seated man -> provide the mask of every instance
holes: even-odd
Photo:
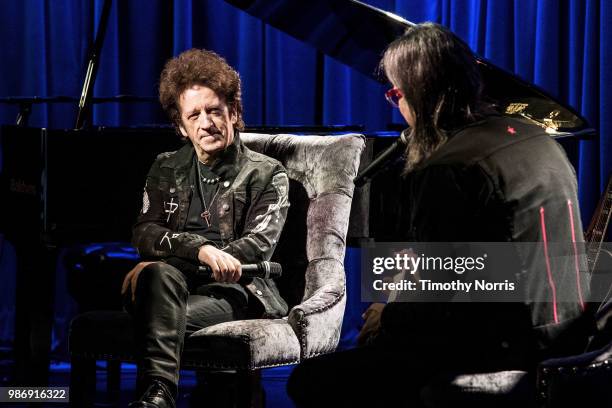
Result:
[[[433,243],[459,243],[482,242],[507,243],[512,249],[503,261],[524,289],[514,302],[479,302],[476,295],[470,294],[472,302],[445,302],[442,296],[423,301],[430,293],[418,292],[419,301],[375,304],[365,312],[366,323],[360,339],[367,346],[305,360],[293,372],[288,384],[289,393],[298,407],[325,407],[422,406],[421,389],[435,379],[449,374],[517,370],[534,373],[536,365],[543,359],[581,352],[586,344],[588,323],[583,300],[588,298],[589,278],[584,257],[577,254],[560,257],[556,268],[550,268],[548,253],[537,252],[535,244],[522,252],[525,243],[544,243],[545,252],[549,242],[580,245],[582,232],[575,174],[563,150],[544,130],[528,121],[499,115],[482,100],[483,84],[475,56],[462,40],[441,25],[426,23],[412,26],[385,51],[380,65],[393,87],[386,93],[387,98],[400,112],[410,129],[405,155],[404,182],[409,195],[401,198],[408,209],[405,219],[393,220],[404,233],[404,242]],[[503,295],[492,290],[490,300]]]
[[[288,207],[288,179],[285,170],[278,161],[248,149],[240,141],[239,130],[243,128],[240,80],[237,72],[214,52],[193,49],[184,52],[166,64],[160,78],[160,102],[186,143],[179,151],[159,154],[147,177],[142,209],[133,230],[133,243],[143,260],[126,275],[122,288],[127,310],[134,316],[139,368],[139,386],[143,393],[139,401],[131,403],[129,407],[174,407],[179,375],[179,366],[185,337],[202,328],[222,322],[253,317],[281,317],[287,313],[287,306],[271,279],[241,279],[241,264],[254,263],[270,259],[284,224]],[[214,277],[206,282],[189,273],[192,265],[209,265]]]

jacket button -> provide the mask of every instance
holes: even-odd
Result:
[[[223,185],[225,188],[229,187],[230,183],[229,181],[225,181],[223,184]]]
[[[264,293],[262,291],[258,289],[257,291],[256,289],[256,294],[260,296]]]
[[[224,211],[228,211],[229,209],[229,204],[223,204],[222,208],[223,208]]]

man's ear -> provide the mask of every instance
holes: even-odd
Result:
[[[235,109],[232,108],[230,112],[230,116],[231,122],[235,126],[238,121],[238,116]]]
[[[188,135],[184,127],[181,123],[178,123],[177,126],[180,132],[183,137],[188,138]]]

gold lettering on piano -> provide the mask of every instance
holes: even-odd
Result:
[[[506,108],[505,113],[508,114],[519,114],[525,111],[525,109],[530,105],[526,103],[510,103]]]
[[[547,118],[543,118],[543,122],[547,125],[547,127],[557,130],[560,126],[561,122],[560,122],[556,119],[560,116],[560,111],[558,110],[554,110],[549,113],[549,114]]]
[[[36,186],[31,184],[27,184],[26,181],[13,179],[10,179],[9,191],[17,193],[27,194],[29,195],[36,196],[37,192]]]

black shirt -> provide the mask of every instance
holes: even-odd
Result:
[[[196,157],[191,169],[190,176],[192,181],[193,191],[188,214],[187,222],[185,228],[186,231],[200,235],[220,245],[221,245],[221,239],[216,210],[213,210],[217,199],[221,181],[217,175],[211,170],[210,166],[201,163]],[[206,222],[202,215],[208,208],[210,227]],[[212,179],[218,181],[212,184],[206,183],[203,179],[209,180]],[[200,172],[198,176],[197,165],[200,165]]]
[[[190,174],[190,178],[193,189],[185,230],[202,236],[214,242],[218,248],[222,246],[218,217],[215,204],[219,194],[220,186],[223,181],[212,171],[211,167],[200,162],[195,155]],[[237,318],[242,318],[248,303],[248,295],[245,289],[238,283],[226,283],[216,282],[211,279],[198,281],[196,294],[226,299],[230,303],[237,314]],[[208,225],[202,214],[207,208],[209,212]],[[205,180],[217,180],[211,184]],[[200,167],[199,175],[196,165]]]

